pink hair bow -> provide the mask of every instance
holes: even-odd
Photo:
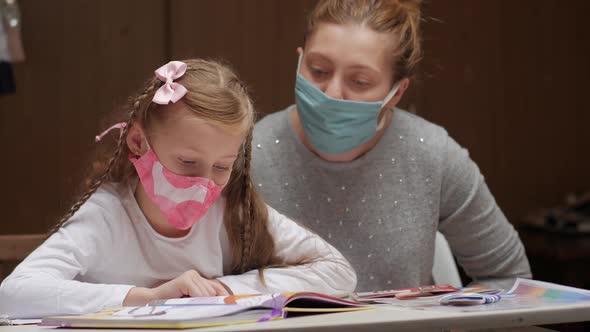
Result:
[[[173,82],[175,80],[183,76],[186,71],[187,66],[186,63],[179,61],[172,61],[155,70],[155,74],[158,79],[166,83],[157,90],[152,100],[155,104],[166,105],[170,103],[170,102],[175,103],[183,97],[187,93],[187,89],[181,84]]]

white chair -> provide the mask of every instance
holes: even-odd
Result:
[[[455,287],[462,287],[461,279],[452,253],[448,243],[443,234],[437,231],[435,241],[435,248],[432,273],[433,280],[435,284],[448,284]]]

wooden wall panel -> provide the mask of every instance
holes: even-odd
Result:
[[[498,179],[494,166],[497,130],[495,118],[503,103],[503,91],[501,87],[504,79],[504,73],[501,67],[501,42],[500,29],[497,23],[500,14],[499,1],[478,1],[461,0],[457,1],[431,1],[424,9],[423,39],[424,57],[418,74],[416,88],[419,94],[414,101],[416,112],[427,119],[446,128],[450,135],[463,146],[469,149],[470,154],[490,182],[495,183]]]
[[[590,174],[587,170],[590,165],[588,118],[587,114],[590,109],[584,101],[590,82],[589,60],[590,56],[590,24],[583,20],[590,7],[588,1],[545,1],[533,2],[529,1],[515,2],[504,1],[501,20],[502,34],[502,60],[505,79],[502,86],[505,95],[503,108],[499,112],[497,134],[498,148],[495,152],[497,172],[502,175],[497,184],[496,193],[500,202],[512,216],[518,217],[535,206],[550,206],[561,201],[567,192],[579,192],[590,189]]]
[[[133,90],[159,65],[172,58],[203,57],[223,58],[229,61],[252,90],[258,111],[264,115],[292,104],[296,61],[296,47],[302,44],[306,13],[314,6],[315,0],[288,1],[268,0],[83,1],[69,0],[40,1],[21,0],[24,42],[28,59],[15,67],[18,93],[14,96],[0,97],[0,150],[3,154],[1,170],[3,178],[1,233],[41,232],[65,210],[93,143],[92,137],[99,129],[98,120]],[[567,192],[590,188],[590,139],[587,91],[590,87],[590,30],[583,16],[590,8],[589,2],[583,0],[559,1],[555,0],[491,1],[447,0],[425,2],[424,46],[425,56],[419,74],[403,102],[404,106],[445,127],[456,140],[469,149],[472,157],[479,165],[502,208],[513,222],[518,223],[523,214],[535,207],[557,203]]]
[[[316,1],[236,0],[215,1],[201,0],[196,1],[186,0],[178,0],[170,3],[171,20],[170,24],[172,57],[177,58],[193,57],[220,58],[228,60],[253,91],[257,111],[264,114],[276,111],[294,103],[293,93],[297,58],[296,47],[302,44],[306,13],[312,8]]]
[[[104,1],[54,0],[48,1],[21,0],[24,45],[27,57],[26,63],[15,65],[17,94],[0,97],[0,150],[3,154],[0,169],[3,180],[1,233],[44,232],[68,206],[94,144],[93,137],[99,129],[99,119],[115,105],[123,100],[159,64],[165,59],[164,36],[165,13],[163,0]]]
[[[420,69],[415,95],[410,97],[410,105],[422,116],[445,127],[453,137],[469,150],[472,157],[480,167],[499,204],[513,223],[519,223],[524,215],[539,207],[549,207],[561,202],[566,193],[590,190],[590,156],[587,152],[590,144],[589,109],[584,97],[590,87],[590,25],[582,17],[590,8],[588,1],[486,1],[450,0],[428,2],[425,7],[424,41],[425,57]]]

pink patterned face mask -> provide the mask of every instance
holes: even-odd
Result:
[[[134,166],[145,191],[154,204],[156,204],[170,224],[176,228],[181,230],[185,230],[190,228],[203,217],[211,206],[218,198],[223,190],[223,186],[217,185],[212,181],[207,178],[183,176],[174,173],[164,167],[158,159],[151,147],[143,156],[137,159],[131,157],[130,159]]]

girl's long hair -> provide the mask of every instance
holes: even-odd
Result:
[[[189,92],[181,99],[193,112],[195,116],[220,126],[237,127],[246,132],[246,138],[233,167],[229,181],[223,191],[226,201],[224,215],[224,221],[232,252],[231,274],[240,274],[253,269],[259,269],[259,275],[264,283],[262,272],[264,267],[279,266],[286,262],[280,262],[276,255],[275,244],[268,228],[268,211],[266,205],[254,188],[250,174],[252,135],[255,118],[252,102],[244,86],[232,70],[225,65],[215,61],[196,59],[182,61],[187,64],[187,71],[177,82],[185,86]],[[119,139],[115,141],[106,140],[100,144],[96,159],[92,164],[91,173],[86,180],[82,193],[67,212],[51,230],[50,235],[64,225],[97,190],[103,183],[115,183],[126,186],[138,178],[128,157],[131,153],[126,143],[129,128],[133,125],[138,125],[149,132],[155,122],[160,121],[166,116],[166,112],[162,112],[163,107],[152,102],[154,94],[164,83],[154,77],[147,81],[143,89],[129,99],[128,105],[120,109],[112,116],[113,122],[126,122]]]

